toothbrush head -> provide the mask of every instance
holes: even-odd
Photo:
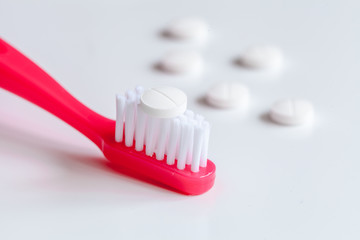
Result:
[[[128,170],[132,173],[143,178],[154,181],[158,184],[163,185],[174,191],[189,195],[199,195],[205,193],[214,186],[216,166],[212,161],[208,160],[206,167],[200,167],[199,172],[191,172],[191,165],[186,165],[184,169],[181,170],[177,168],[177,163],[176,159],[173,165],[168,165],[166,162],[166,155],[164,160],[159,161],[153,156],[151,157],[146,155],[145,150],[141,151],[136,151],[134,147],[127,147],[123,142],[119,143],[115,142],[112,134],[105,138],[102,151],[107,159],[117,168]]]
[[[215,165],[207,157],[210,128],[210,124],[200,115],[186,109],[186,95],[178,89],[169,87],[155,88],[144,91],[140,86],[133,91],[128,91],[125,96],[117,94],[117,114],[114,138],[114,132],[110,131],[105,138],[102,150],[108,159],[117,164],[186,194],[197,195],[205,192],[213,186],[215,178]]]

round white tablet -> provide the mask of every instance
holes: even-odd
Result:
[[[155,87],[157,88],[152,88],[145,90],[141,97],[140,102],[140,106],[143,111],[149,115],[154,117],[163,118],[172,118],[180,115],[184,113],[187,107],[187,97],[185,93],[179,89],[171,87]]]
[[[238,59],[238,63],[246,67],[257,69],[278,69],[282,67],[283,63],[283,56],[282,52],[279,48],[272,46],[253,46],[244,51],[240,58]]]
[[[270,117],[274,122],[285,125],[298,125],[306,123],[312,120],[314,113],[313,107],[312,103],[306,100],[300,100],[287,99],[281,100],[276,102],[272,107],[270,111]]]
[[[249,97],[249,93],[248,88],[243,85],[239,83],[233,82],[223,82],[213,86],[206,94],[206,99],[207,103],[215,107],[222,108],[226,108],[245,107],[247,106]]]
[[[172,38],[184,40],[192,40],[203,41],[207,38],[209,30],[209,28],[205,21],[201,19],[197,18],[183,18],[175,21],[170,24],[169,25],[165,30],[165,35]]]
[[[203,61],[202,57],[199,53],[191,51],[176,51],[166,54],[162,59],[159,64],[159,68],[165,72],[181,74],[190,74],[199,73],[202,71],[203,67]]]

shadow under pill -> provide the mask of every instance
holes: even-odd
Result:
[[[276,125],[281,125],[277,123],[276,123],[273,121],[272,121],[268,112],[264,112],[266,113],[262,113],[259,118],[261,121],[267,124]]]
[[[267,125],[271,125],[278,129],[277,132],[280,128],[285,130],[285,132],[289,133],[288,137],[303,138],[307,138],[313,135],[315,127],[315,123],[308,123],[297,125],[286,125],[279,123],[276,122],[271,119],[269,112],[264,112],[266,113],[262,113],[259,117],[260,121],[261,121]],[[282,132],[283,134],[283,131],[279,131]]]
[[[160,72],[164,74],[171,74],[176,75],[176,73],[171,71],[168,71],[167,69],[163,67],[161,63],[157,62],[159,63],[155,63],[152,65],[152,69],[155,71]]]
[[[161,30],[158,35],[162,38],[174,40],[177,39],[173,37],[175,36],[173,36],[166,30]]]
[[[233,61],[232,59],[231,64],[237,67],[244,68],[242,69],[249,70],[259,70],[255,67],[249,66],[249,65],[245,63],[243,59],[240,57],[235,57],[237,58],[233,58]]]
[[[206,100],[206,97],[204,96],[200,96],[202,97],[197,98],[196,102],[200,105],[209,107],[209,105]]]

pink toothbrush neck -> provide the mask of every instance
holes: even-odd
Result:
[[[104,136],[115,131],[114,121],[106,118],[96,113],[84,105],[76,99],[51,77],[30,60],[0,38],[0,87],[5,89],[35,104],[53,114],[67,123],[82,133],[97,145],[102,150],[103,140]]]

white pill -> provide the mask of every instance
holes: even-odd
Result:
[[[145,91],[142,95],[140,101],[140,106],[143,111],[149,115],[153,117],[162,118],[172,118],[180,115],[184,113],[186,109],[187,105],[187,97],[185,93],[179,89],[171,87],[157,87],[155,88],[151,88]]]
[[[270,117],[274,122],[285,125],[300,125],[308,122],[312,120],[314,113],[313,107],[312,103],[306,100],[300,100],[287,99],[281,100],[276,102],[272,107],[270,111]]]
[[[162,59],[159,64],[160,69],[166,72],[172,73],[183,74],[190,74],[199,73],[202,71],[203,67],[203,61],[202,57],[199,53],[191,51],[175,51],[167,54]]]
[[[251,47],[244,51],[240,58],[238,59],[238,63],[246,67],[257,69],[278,69],[282,67],[283,63],[283,56],[282,52],[279,48],[272,46],[253,46],[255,47]]]
[[[210,89],[206,94],[206,99],[207,103],[215,107],[222,108],[226,108],[245,107],[247,106],[249,97],[249,93],[248,88],[243,85],[239,83],[233,82],[223,82],[218,84],[217,84]]]
[[[197,18],[183,18],[175,21],[170,24],[169,25],[165,30],[165,35],[172,38],[184,40],[190,40],[203,41],[207,38],[209,30],[209,28],[205,21],[201,19]]]

